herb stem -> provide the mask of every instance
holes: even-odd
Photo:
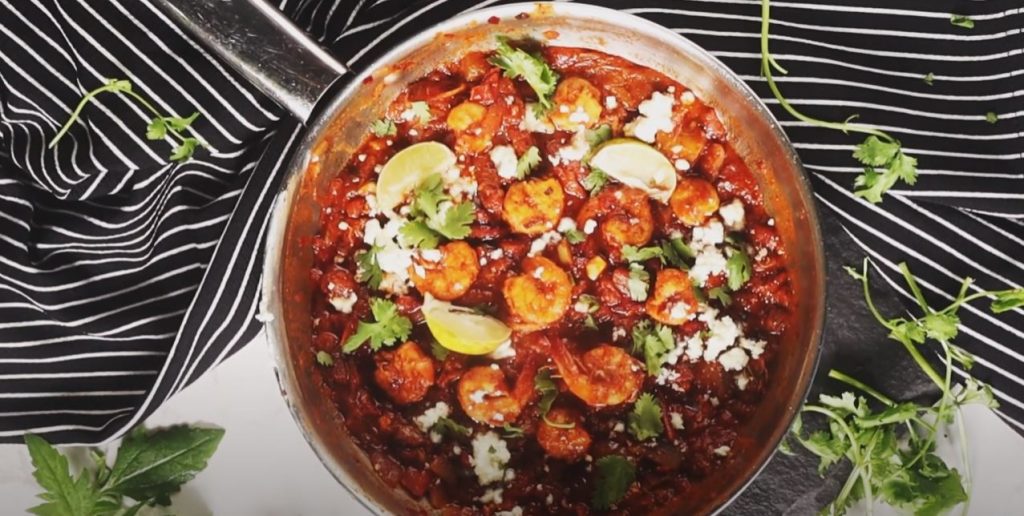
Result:
[[[917,282],[913,275],[912,275],[906,262],[900,262],[898,267],[917,302],[925,314],[933,313],[930,307],[929,307]]]
[[[843,382],[860,390],[870,395],[887,406],[891,406],[895,405],[895,402],[875,389],[868,386],[862,382],[851,377],[837,370],[833,369],[829,371],[828,376],[833,379]]]
[[[85,94],[79,102],[75,109],[71,114],[68,120],[49,143],[48,148],[54,148],[58,142],[67,133],[78,118],[85,107],[92,99],[101,93],[119,91],[124,91],[124,84],[117,81],[109,81],[108,83]]]

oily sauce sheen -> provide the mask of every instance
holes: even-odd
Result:
[[[765,208],[755,177],[729,145],[729,132],[710,108],[679,83],[658,72],[594,50],[544,46],[539,54],[560,76],[559,89],[542,131],[524,120],[538,97],[525,81],[508,78],[481,53],[472,53],[411,84],[389,107],[385,116],[396,124],[396,135],[369,135],[322,196],[321,230],[314,239],[313,353],[329,352],[334,363],[317,367],[354,441],[366,452],[381,480],[447,514],[586,514],[599,511],[592,504],[599,458],[615,454],[635,465],[636,477],[612,511],[640,515],[664,506],[732,458],[740,426],[757,405],[770,377],[772,358],[791,319],[792,293],[783,245]],[[441,242],[439,260],[412,255],[418,271],[407,281],[385,281],[379,290],[358,281],[356,254],[367,249],[363,232],[369,219],[387,220],[376,211],[373,193],[380,168],[399,150],[424,141],[442,142],[456,153],[463,197],[474,202],[475,218],[467,238]],[[650,143],[677,168],[677,186],[667,203],[611,179],[599,190],[588,192],[586,158],[573,155],[575,132],[609,125],[613,138],[644,135],[629,123],[638,117],[641,104],[659,94],[672,99],[671,130],[658,130]],[[420,312],[425,294],[493,315],[512,328],[513,355],[496,358],[449,353],[443,361],[434,357],[437,345]],[[375,351],[367,344],[347,354],[340,349],[361,321],[372,321],[370,298],[390,299],[414,325],[410,338]],[[672,238],[706,247],[708,256],[689,257],[690,271],[652,257],[637,264],[649,274],[646,299],[638,301],[622,246],[653,247]],[[680,351],[660,371],[646,371],[644,349],[634,349],[633,329],[641,324],[667,327]],[[496,480],[477,474],[473,442],[489,432],[500,438],[510,454]],[[662,411],[662,432],[639,442],[627,425],[638,396],[652,394]],[[518,156],[537,146],[542,162],[522,180],[500,174],[493,150],[506,145]],[[730,270],[721,266],[730,246],[749,255],[750,277],[738,290],[728,289]],[[472,432],[426,432],[416,421],[442,401],[449,409],[447,418]],[[544,422],[534,379],[545,369],[559,392]],[[425,102],[431,114],[429,122],[406,115],[413,102]],[[570,245],[564,231],[573,225],[586,239]],[[523,431],[515,437],[503,428],[506,424]],[[712,290],[730,297],[727,306]],[[595,304],[581,307],[581,295]]]

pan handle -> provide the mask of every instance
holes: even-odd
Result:
[[[349,71],[279,11],[263,0],[157,0],[157,4],[176,21],[217,54],[255,86],[303,121],[309,118],[317,102],[329,89],[334,82]]]

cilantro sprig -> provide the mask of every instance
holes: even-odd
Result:
[[[593,508],[599,510],[608,510],[615,504],[622,500],[629,488],[636,479],[636,466],[624,457],[617,455],[609,455],[600,458],[595,462],[597,476],[591,502]]]
[[[580,180],[582,186],[592,195],[594,195],[607,185],[609,178],[606,172],[605,172],[599,168],[591,166],[587,175]]]
[[[770,0],[762,0],[761,47],[761,71],[769,88],[781,106],[795,118],[804,122],[820,127],[837,130],[847,133],[858,133],[867,135],[866,140],[857,146],[854,157],[865,165],[865,171],[855,179],[855,194],[872,203],[881,203],[883,195],[899,181],[912,185],[917,181],[917,160],[903,152],[901,141],[872,125],[850,123],[858,115],[853,115],[842,122],[826,121],[811,117],[799,111],[784,97],[773,76],[774,71],[785,75],[789,72],[775,60],[769,50],[770,28]]]
[[[637,400],[634,405],[633,411],[627,415],[627,427],[630,433],[639,441],[643,441],[661,435],[664,431],[664,426],[662,420],[662,409],[656,398],[651,393],[643,393]]]
[[[171,154],[167,158],[171,161],[184,161],[191,157],[197,148],[206,144],[197,138],[185,135],[186,131],[199,116],[199,112],[195,112],[188,117],[166,116],[159,111],[146,99],[134,91],[132,84],[128,79],[111,79],[101,86],[86,93],[74,110],[67,121],[49,143],[48,148],[54,148],[81,115],[84,108],[93,98],[102,93],[120,93],[134,100],[153,115],[147,127],[146,138],[150,140],[161,140],[170,135],[174,141]]]
[[[1024,306],[1024,288],[968,293],[973,281],[966,277],[954,302],[937,311],[928,305],[916,280],[905,263],[899,266],[908,288],[921,311],[920,317],[885,318],[877,309],[870,294],[868,272],[869,261],[865,260],[861,270],[846,268],[853,278],[860,281],[869,311],[890,332],[888,337],[901,344],[923,372],[940,389],[940,399],[931,405],[895,401],[863,383],[839,371],[830,371],[829,376],[862,394],[847,391],[838,396],[822,395],[817,402],[805,405],[803,412],[822,416],[827,424],[825,429],[808,433],[803,430],[802,419],[796,419],[791,433],[796,442],[819,458],[819,470],[822,474],[840,461],[849,460],[852,469],[837,497],[824,512],[843,514],[854,503],[864,498],[869,505],[876,500],[918,514],[938,514],[968,500],[970,480],[969,460],[964,445],[966,438],[960,409],[967,404],[979,404],[994,408],[998,405],[989,387],[968,374],[961,386],[953,383],[953,364],[969,372],[974,362],[972,355],[950,342],[958,335],[959,307],[982,298],[992,298],[991,310],[996,313]],[[937,440],[955,423],[959,434],[957,440],[961,445],[963,472],[950,467],[935,453]],[[923,347],[930,341],[934,342],[945,370],[939,371],[924,357]]]
[[[650,277],[649,273],[640,263],[630,263],[627,284],[628,294],[631,299],[638,302],[645,301],[648,296]]]
[[[374,135],[380,138],[397,135],[397,126],[392,120],[384,118],[382,119],[378,119],[371,123],[371,130]]]
[[[632,331],[633,353],[643,355],[648,374],[653,376],[657,375],[666,360],[666,356],[677,346],[671,327],[644,320],[634,326]]]
[[[470,226],[475,219],[475,209],[472,202],[464,202],[453,204],[450,196],[445,192],[441,175],[433,174],[425,179],[418,185],[413,194],[413,201],[410,207],[410,221],[403,225],[399,232],[404,244],[415,247],[430,249],[437,247],[442,239],[459,240],[466,238],[470,232]]]
[[[385,346],[392,346],[397,342],[407,339],[412,330],[412,324],[409,319],[399,314],[397,305],[389,300],[373,297],[370,301],[370,308],[375,322],[360,321],[355,332],[346,340],[342,348],[343,353],[352,353],[369,340],[372,351],[376,351]]]
[[[374,245],[367,249],[359,252],[355,255],[355,259],[357,267],[356,272],[356,277],[357,281],[368,284],[372,289],[378,289],[383,279],[383,271],[379,264],[377,255],[382,249],[378,246]]]
[[[559,392],[556,384],[553,379],[549,368],[545,368],[538,371],[534,378],[534,382],[535,390],[540,393],[541,397],[538,403],[538,408],[543,422],[549,426],[556,428],[566,429],[575,427],[575,423],[560,423],[549,420],[547,416]]]
[[[728,281],[727,284],[730,291],[737,291],[751,279],[753,271],[752,260],[746,251],[739,247],[731,247],[726,262],[726,268]]]
[[[28,510],[33,514],[49,516],[107,516],[136,514],[144,506],[166,506],[170,504],[170,497],[206,467],[209,459],[215,452],[224,434],[224,430],[217,428],[202,428],[181,425],[155,430],[137,428],[129,433],[122,442],[113,465],[109,466],[105,454],[95,447],[88,450],[94,464],[75,475],[71,473],[68,459],[40,436],[26,435],[25,440],[35,471],[34,476],[44,491],[38,495],[44,502]]]
[[[539,150],[536,146],[532,146],[518,158],[515,173],[516,179],[523,179],[533,171],[541,162],[541,158]]]
[[[497,36],[498,45],[495,54],[490,59],[490,63],[504,70],[505,76],[511,78],[519,78],[525,81],[537,94],[540,108],[546,111],[551,108],[553,96],[560,76],[541,58],[509,45],[507,37]]]

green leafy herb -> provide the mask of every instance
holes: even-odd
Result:
[[[575,310],[587,313],[595,313],[600,307],[600,301],[596,296],[589,294],[581,294],[578,298],[576,303]]]
[[[525,433],[523,428],[514,426],[510,424],[506,423],[502,428],[505,433],[504,437],[509,438],[519,438],[524,437]]]
[[[627,283],[628,292],[631,299],[638,302],[647,300],[648,295],[650,275],[641,264],[631,263],[629,269],[629,275]]]
[[[999,119],[998,115],[995,113],[990,111],[986,113],[985,118],[988,123],[993,124],[997,123]]]
[[[952,369],[955,363],[968,372],[975,362],[970,354],[949,342],[957,336],[959,307],[982,298],[994,298],[993,309],[1004,301],[1007,308],[1024,305],[1024,289],[968,293],[972,282],[969,278],[963,280],[959,293],[952,303],[938,311],[928,305],[916,280],[905,263],[898,265],[909,290],[921,310],[920,317],[885,318],[876,308],[870,294],[868,275],[869,262],[865,260],[861,269],[846,268],[850,275],[862,283],[863,293],[869,310],[879,322],[889,330],[889,337],[902,345],[923,372],[941,391],[941,399],[930,405],[894,401],[878,391],[839,371],[830,371],[829,376],[872,398],[880,408],[875,411],[865,398],[848,391],[839,396],[821,396],[817,404],[808,403],[802,411],[824,417],[827,423],[826,429],[805,434],[799,417],[791,432],[796,441],[819,458],[819,469],[822,473],[840,461],[849,460],[853,468],[838,496],[825,511],[842,515],[856,500],[865,499],[869,505],[875,500],[917,514],[938,514],[968,500],[966,486],[970,478],[966,450],[961,448],[964,473],[951,468],[934,452],[937,439],[949,431],[949,426],[957,421],[958,443],[966,443],[965,427],[957,420],[964,405],[979,404],[989,407],[998,406],[990,388],[967,374],[962,387],[954,386]],[[930,341],[935,341],[945,370],[937,371],[920,349]]]
[[[929,86],[933,85],[934,81],[934,75],[931,71],[923,77],[923,81]]]
[[[866,166],[864,172],[855,179],[855,194],[872,203],[881,203],[882,196],[900,180],[912,186],[917,178],[917,160],[903,152],[901,142],[875,126],[850,123],[858,115],[854,115],[841,122],[827,121],[814,118],[799,111],[784,97],[773,76],[773,72],[788,73],[775,59],[769,51],[770,27],[770,0],[761,0],[761,71],[770,89],[782,108],[799,120],[820,127],[837,130],[847,133],[858,133],[868,135],[867,139],[856,148],[855,156],[870,154],[873,158],[867,161],[858,157]],[[876,151],[884,151],[885,160],[877,159]]]
[[[598,167],[590,167],[589,173],[581,181],[581,185],[593,195],[602,189],[607,183],[609,179],[606,173]]]
[[[714,287],[708,291],[708,297],[717,300],[724,306],[728,306],[732,303],[732,298],[724,288],[720,287]]]
[[[325,351],[318,351],[315,356],[317,363],[322,366],[328,367],[333,366],[334,362],[331,354]]]
[[[571,229],[565,233],[565,237],[567,241],[571,244],[578,244],[584,242],[586,239],[586,234],[581,231],[577,229]]]
[[[661,245],[662,254],[665,261],[673,266],[688,271],[697,254],[688,246],[684,243],[681,237],[677,237],[664,240]]]
[[[429,227],[424,220],[412,220],[402,225],[399,230],[399,234],[403,245],[424,249],[435,249],[440,243],[441,238],[439,234]]]
[[[600,458],[595,463],[597,474],[594,491],[591,502],[594,509],[601,510],[609,509],[623,498],[636,477],[636,467],[627,459],[618,455],[609,455]]]
[[[413,192],[413,200],[411,204],[410,220],[400,228],[399,232],[404,245],[429,249],[437,247],[442,239],[459,240],[468,236],[471,230],[470,226],[475,219],[475,209],[472,202],[463,202],[452,205],[451,198],[444,190],[441,174],[433,174],[422,181]]]
[[[584,134],[585,140],[592,149],[611,139],[613,134],[611,126],[607,124],[603,124],[593,129],[587,129]]]
[[[387,118],[374,121],[371,125],[371,130],[373,134],[380,138],[397,135],[397,128],[394,122]]]
[[[664,251],[661,247],[655,246],[640,248],[629,245],[622,246],[622,254],[625,259],[630,262],[644,262],[651,259],[656,258],[664,260]]]
[[[649,375],[656,376],[665,362],[667,355],[677,346],[671,327],[644,320],[634,326],[632,331],[633,351],[644,356],[646,369]]]
[[[662,418],[662,408],[652,394],[648,393],[644,393],[637,400],[634,405],[633,411],[627,415],[627,427],[630,433],[639,441],[643,441],[657,436],[663,433],[664,429]]]
[[[566,429],[575,427],[575,423],[561,423],[550,421],[547,417],[552,405],[557,397],[559,392],[557,387],[551,375],[551,371],[548,367],[538,371],[534,379],[535,390],[541,395],[538,405],[539,412],[545,424],[553,427]]]
[[[431,428],[431,431],[442,435],[455,436],[468,436],[472,433],[470,429],[462,425],[447,417],[440,417]]]
[[[950,22],[952,25],[968,29],[973,29],[975,25],[974,20],[967,16],[963,15],[951,14]]]
[[[418,120],[422,124],[428,123],[434,118],[427,103],[423,101],[415,101],[410,104],[410,110],[414,118]]]
[[[541,162],[541,158],[539,150],[536,146],[532,146],[518,158],[515,175],[517,179],[523,179],[533,171]]]
[[[357,281],[368,284],[372,289],[378,289],[383,278],[383,272],[379,264],[377,256],[381,248],[377,246],[372,246],[367,250],[356,253],[355,258],[357,266],[356,275]]]
[[[345,342],[342,349],[346,353],[351,353],[369,340],[372,351],[377,351],[383,346],[392,346],[398,341],[407,339],[412,329],[412,324],[409,319],[399,314],[397,306],[391,301],[379,298],[371,298],[370,303],[371,311],[375,322],[359,322],[357,329]]]
[[[737,291],[750,280],[753,271],[751,259],[747,253],[740,248],[731,248],[726,264],[729,290]]]
[[[146,99],[134,91],[130,81],[123,79],[110,79],[102,86],[86,93],[80,101],[65,124],[49,143],[49,148],[53,148],[70,129],[80,116],[85,106],[95,97],[101,93],[120,93],[134,100],[153,115],[147,127],[146,137],[150,140],[160,140],[170,136],[174,140],[172,152],[168,158],[172,161],[182,161],[191,157],[198,146],[207,146],[201,140],[184,134],[199,116],[198,111],[187,117],[166,116],[161,113]]]
[[[450,351],[439,343],[435,341],[431,343],[431,353],[435,359],[442,362],[446,360],[450,353]]]
[[[530,54],[522,50],[509,46],[507,37],[497,36],[498,45],[495,54],[490,60],[492,64],[504,70],[506,77],[523,79],[537,94],[540,107],[545,110],[551,109],[553,96],[560,76],[541,58]]]
[[[41,516],[108,516],[134,514],[144,505],[169,505],[171,496],[206,467],[208,460],[216,450],[224,433],[222,429],[175,426],[164,429],[149,431],[139,428],[129,433],[122,443],[113,466],[108,468],[104,454],[96,449],[89,450],[96,467],[92,470],[84,470],[76,476],[71,475],[67,459],[52,446],[38,436],[26,435],[25,441],[35,469],[34,476],[44,491],[39,496],[44,502],[28,511]],[[126,498],[137,502],[126,508]]]

